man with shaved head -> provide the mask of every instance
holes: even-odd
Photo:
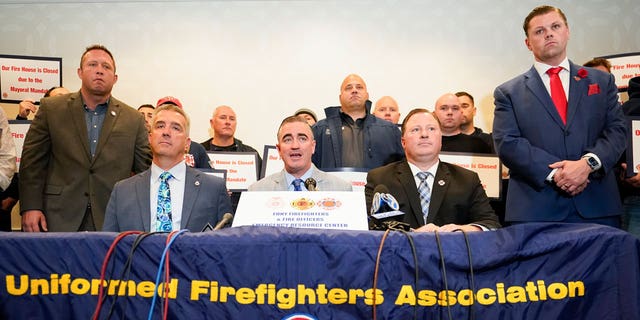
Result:
[[[492,153],[491,147],[479,138],[462,133],[461,128],[461,124],[463,120],[463,116],[458,97],[451,93],[447,93],[438,98],[435,104],[434,112],[440,120],[442,129],[442,151],[481,153]]]
[[[389,96],[383,96],[376,102],[374,112],[373,112],[376,117],[389,121],[392,123],[397,125],[401,114],[400,114],[398,105],[395,99]]]
[[[313,156],[313,163],[320,168],[328,168],[351,167],[371,169],[404,158],[404,152],[400,143],[400,133],[395,124],[379,119],[370,113],[371,103],[365,82],[359,75],[351,74],[346,77],[342,83],[339,97],[341,105],[324,109],[326,118],[317,122],[313,129],[314,136],[316,141],[316,151]]]

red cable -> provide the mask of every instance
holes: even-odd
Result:
[[[96,308],[94,312],[93,320],[98,320],[100,312],[103,301],[104,301],[103,296],[104,287],[103,283],[109,259],[119,241],[125,237],[129,235],[143,233],[140,231],[127,231],[119,234],[113,241],[104,258],[101,269],[99,284],[100,284],[98,302]]]
[[[168,316],[168,293],[169,291],[168,284],[170,280],[169,275],[170,275],[169,266],[170,250],[167,250],[166,254],[165,263],[165,278],[164,291],[165,297],[164,296],[163,316],[163,320],[167,320]],[[171,232],[170,232],[166,240],[165,245],[165,246],[168,245],[171,239],[178,232],[179,231],[175,230]]]

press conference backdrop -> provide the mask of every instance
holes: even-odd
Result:
[[[299,313],[310,315],[312,319],[372,319],[374,310],[379,319],[461,319],[470,319],[471,312],[478,319],[640,319],[640,240],[623,231],[603,226],[583,224],[525,224],[492,231],[468,234],[468,246],[462,233],[410,233],[416,250],[414,258],[408,237],[400,232],[390,233],[382,245],[378,271],[375,277],[377,254],[383,238],[383,232],[254,227],[230,228],[217,232],[178,235],[169,249],[168,319],[281,319]],[[97,306],[102,261],[116,233],[23,234],[19,233],[0,233],[0,319],[89,319]],[[163,292],[158,270],[167,237],[165,233],[144,238],[133,254],[131,248],[136,236],[127,236],[114,249],[111,263],[105,269],[105,299],[102,305],[100,319],[114,318],[143,319],[152,311],[152,319],[159,319],[163,311],[158,297],[152,309],[154,291]],[[125,269],[127,257],[131,257],[130,270]]]
[[[161,96],[172,95],[181,99],[192,119],[191,137],[200,143],[209,137],[209,120],[214,107],[223,104],[231,105],[238,114],[237,137],[258,150],[265,144],[275,145],[276,129],[282,119],[301,107],[309,107],[323,119],[323,107],[338,104],[339,85],[348,73],[359,73],[367,82],[372,101],[389,94],[398,100],[403,117],[413,107],[432,108],[436,99],[445,92],[466,90],[475,96],[478,109],[476,125],[490,132],[493,115],[493,91],[496,86],[529,68],[534,60],[524,44],[523,19],[541,1],[398,1],[394,0],[372,1],[157,1],[42,0],[38,1],[1,1],[0,6],[0,54],[62,57],[63,85],[75,91],[81,86],[76,71],[83,48],[94,43],[101,43],[110,48],[115,56],[119,79],[114,88],[114,96],[135,107],[145,103],[155,103]],[[597,56],[639,51],[640,45],[640,12],[637,1],[603,1],[599,0],[567,1],[552,0],[546,3],[561,7],[567,14],[571,31],[568,54],[575,63],[582,63]],[[16,113],[17,105],[1,104]]]

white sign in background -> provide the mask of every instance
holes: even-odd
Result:
[[[17,169],[19,169],[22,151],[26,134],[29,128],[31,121],[23,120],[9,120],[9,123],[12,136],[13,136],[16,149],[16,156],[17,154],[16,161]]]
[[[6,56],[0,55],[0,100],[7,101],[14,101],[18,102],[27,99],[38,102],[50,88],[60,86],[62,77],[61,72],[61,58],[19,57],[21,56]]]
[[[280,157],[279,153],[274,145],[264,145],[264,151],[262,159],[263,159],[263,165],[261,177],[266,177],[272,174],[279,172],[284,168],[284,164],[281,157]]]
[[[440,154],[440,160],[446,162],[457,165],[477,173],[486,193],[489,198],[500,198],[500,188],[502,179],[500,171],[500,162],[498,156],[482,156],[475,154],[464,154],[444,153],[444,152]]]
[[[227,177],[226,186],[229,191],[238,191],[247,190],[251,184],[257,181],[257,154],[252,152],[221,152],[209,151],[208,154],[211,167],[215,169],[223,169],[227,170]]]

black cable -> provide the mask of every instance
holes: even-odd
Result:
[[[407,238],[412,252],[412,253],[414,260],[415,272],[414,285],[414,289],[413,287],[414,292],[418,292],[419,274],[419,265],[418,261],[417,252],[414,242],[410,234],[403,229],[396,229],[394,230],[402,232]],[[414,315],[413,319],[417,319],[418,305],[417,300],[414,306]]]
[[[447,298],[447,306],[448,316],[449,320],[452,320],[451,307],[448,298],[448,283],[446,273],[446,266],[445,262],[441,243],[439,233],[438,231],[434,231],[437,245],[440,256],[440,259],[443,279],[445,290],[445,295]]]
[[[142,233],[136,236],[133,242],[126,261],[125,262],[120,277],[121,285],[128,281],[134,253],[142,241],[147,237],[155,233]],[[119,296],[120,295],[116,294],[111,302],[109,312],[106,319],[110,319],[113,314],[115,310],[115,306]],[[122,311],[121,319],[124,319],[126,312],[128,304],[125,304]]]
[[[471,291],[473,294],[472,298],[473,302],[469,305],[469,319],[471,320],[475,319],[474,310],[473,311],[473,306],[475,302],[475,298],[473,298],[475,296],[476,288],[475,283],[475,279],[473,267],[472,260],[471,248],[467,233],[463,230],[459,230],[463,233],[467,249],[468,256],[469,260],[469,270],[471,286]]]

